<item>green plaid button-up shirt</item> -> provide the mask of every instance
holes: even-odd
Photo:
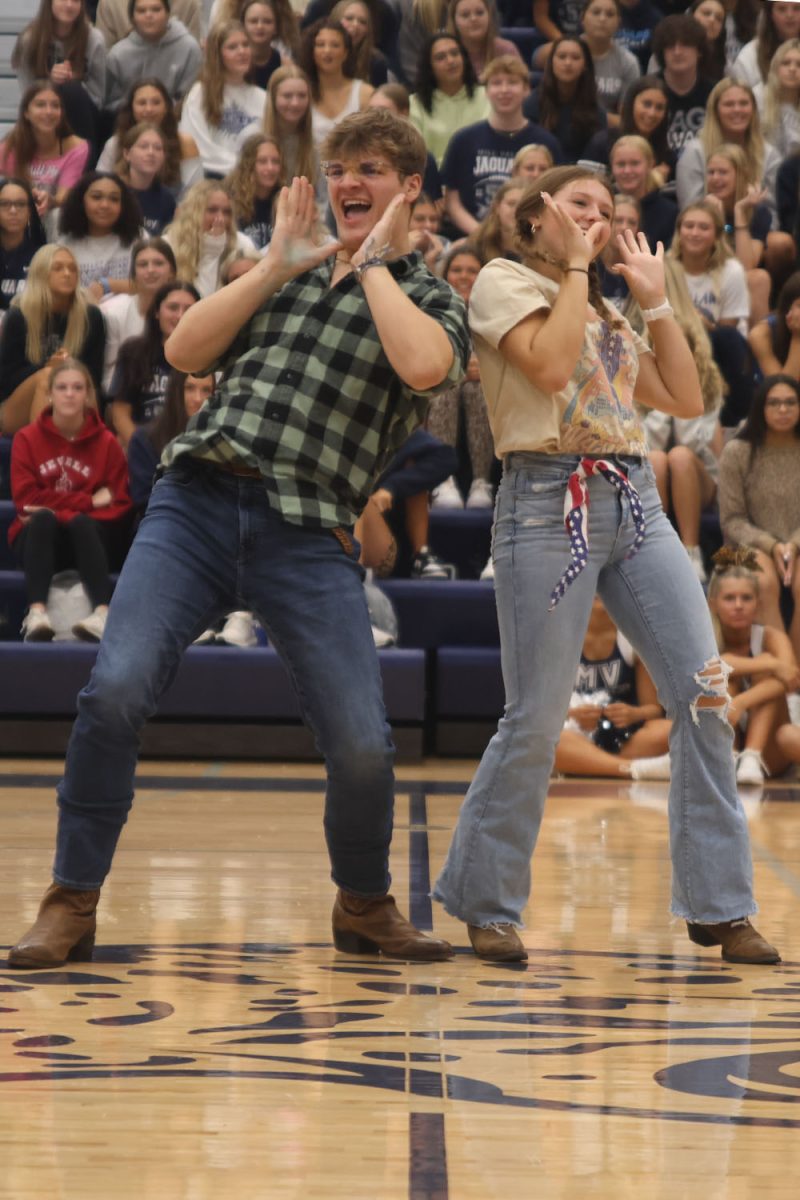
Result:
[[[355,276],[348,276],[331,288],[332,263],[328,262],[295,278],[267,300],[245,325],[218,364],[211,364],[207,370],[222,369],[222,378],[212,397],[164,452],[162,464],[169,467],[184,453],[220,461],[235,458],[261,471],[270,505],[291,523],[319,527],[350,526],[365,505],[381,465],[422,421],[429,397],[457,384],[466,369],[470,345],[465,306],[449,285],[431,274],[417,252],[387,264],[398,285],[423,312],[441,324],[453,345],[454,359],[446,380],[427,393],[414,393],[397,375],[384,352],[362,288]]]

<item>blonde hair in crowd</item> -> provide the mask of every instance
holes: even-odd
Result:
[[[788,53],[800,51],[800,39],[792,38],[781,44],[775,53],[771,61],[765,84],[763,100],[762,117],[762,131],[766,141],[773,141],[781,123],[781,107],[783,102],[780,95],[781,86],[777,72]],[[796,103],[795,110],[800,106]]]
[[[730,163],[734,168],[736,172],[735,203],[744,198],[750,182],[750,171],[745,152],[740,146],[732,143],[725,143],[712,152],[707,162],[706,168],[712,157],[721,157]]]
[[[733,87],[745,92],[751,99],[753,110],[750,124],[743,145],[748,171],[747,183],[751,184],[760,182],[763,174],[765,155],[765,145],[758,111],[752,89],[746,84],[737,81],[729,77],[724,77],[715,85],[707,101],[705,122],[697,136],[703,148],[706,162],[721,145],[726,144],[726,137],[720,125],[718,114],[718,105],[723,96]]]
[[[203,237],[203,220],[209,197],[214,192],[223,192],[231,201],[233,208],[231,227],[227,232],[225,245],[220,260],[221,264],[233,253],[237,246],[236,231],[237,210],[234,197],[228,183],[223,180],[203,180],[194,184],[187,192],[176,210],[173,221],[165,231],[165,235],[174,250],[177,269],[177,277],[194,283],[197,276],[201,256]]]
[[[715,412],[720,407],[725,386],[722,376],[714,360],[710,340],[697,310],[690,296],[683,271],[674,259],[665,256],[665,278],[667,298],[673,308],[675,318],[692,352],[700,382],[705,414]]]
[[[716,205],[706,200],[699,200],[685,207],[677,218],[673,240],[670,249],[665,257],[681,262],[681,246],[680,231],[684,220],[691,211],[702,211],[711,217],[715,227],[716,239],[705,270],[713,272],[721,269],[725,262],[733,256],[724,236],[724,223]]]
[[[517,178],[524,160],[531,152],[536,151],[543,155],[547,161],[547,169],[554,167],[554,161],[552,153],[546,145],[538,143],[529,143],[521,148],[515,156],[512,162],[511,178]]]
[[[267,89],[267,98],[264,117],[264,132],[279,144],[286,177],[304,176],[315,185],[318,177],[318,162],[312,135],[311,99],[312,95],[311,84],[305,72],[294,63],[287,63],[276,70],[270,78]],[[275,95],[281,84],[293,78],[304,82],[308,91],[309,105],[295,132],[282,127],[281,119],[275,107]],[[287,152],[286,135],[297,137],[296,153],[293,158]]]
[[[281,167],[274,194],[276,195],[285,182],[280,144],[276,138],[263,134],[253,134],[245,140],[242,146],[237,164],[224,181],[233,201],[237,217],[247,222],[253,218],[255,203],[255,175],[254,170],[258,151],[262,145],[273,145],[281,158]]]
[[[225,43],[233,34],[245,32],[239,20],[230,20],[210,28],[206,41],[204,63],[199,77],[202,90],[202,105],[204,114],[209,124],[218,126],[222,120],[225,79],[225,73],[222,58],[222,49]]]
[[[651,145],[644,137],[634,134],[620,136],[614,143],[609,153],[609,161],[612,168],[615,154],[620,150],[633,150],[641,154],[645,159],[648,165],[648,171],[646,179],[647,191],[648,193],[658,189],[662,183],[661,175],[655,169],[656,164],[654,151]]]
[[[446,0],[412,0],[411,11],[414,19],[428,35],[438,32],[443,29],[447,10]]]
[[[757,573],[761,571],[753,548],[724,546],[711,557],[714,565],[708,585],[707,596],[709,603],[715,600],[721,585],[727,579],[742,579],[753,587],[756,597],[760,596],[760,587]],[[710,614],[718,650],[724,651],[725,644],[720,621],[713,609]]]
[[[44,340],[50,318],[53,314],[52,295],[49,284],[49,276],[55,256],[59,253],[67,254],[75,263],[78,280],[78,285],[68,313],[63,346],[71,357],[77,357],[84,346],[89,328],[88,303],[80,283],[80,272],[73,254],[68,248],[58,243],[50,243],[40,248],[31,260],[24,290],[15,297],[13,303],[18,306],[25,319],[27,327],[25,353],[30,362],[36,365],[41,364],[45,356]]]

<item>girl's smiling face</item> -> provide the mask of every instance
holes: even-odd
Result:
[[[663,92],[656,88],[646,88],[635,97],[632,110],[634,124],[638,132],[643,136],[647,137],[661,124],[667,112],[668,104],[666,96]]]
[[[158,89],[150,85],[144,85],[135,91],[132,101],[132,111],[134,123],[150,123],[160,125],[167,113],[167,105],[165,99]]]
[[[122,197],[119,185],[111,179],[101,178],[91,183],[84,196],[84,208],[89,226],[90,236],[103,236],[111,232],[119,219],[122,207]]]
[[[549,156],[543,149],[538,148],[528,151],[524,156],[517,167],[516,174],[528,183],[538,179],[541,174],[552,166],[552,161]]]
[[[701,209],[689,209],[685,214],[681,222],[679,232],[681,249],[696,257],[700,258],[710,255],[716,242],[716,225],[710,214]]]
[[[277,145],[271,142],[265,142],[258,147],[253,169],[255,182],[258,189],[262,189],[268,192],[274,188],[279,179],[281,167],[281,157]]]
[[[274,93],[274,105],[278,116],[285,125],[291,128],[297,125],[305,115],[310,105],[310,97],[308,85],[304,79],[285,79],[279,84]]]
[[[465,302],[469,301],[473,285],[480,270],[481,264],[472,253],[465,252],[456,254],[449,264],[445,278],[448,283]]]
[[[731,200],[735,197],[737,177],[736,167],[727,158],[719,155],[712,155],[708,160],[706,172],[707,178],[707,189],[710,194],[717,197],[724,202]]]

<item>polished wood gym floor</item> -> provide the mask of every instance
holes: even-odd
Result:
[[[424,966],[336,954],[330,943],[331,888],[321,827],[322,777],[316,766],[142,763],[137,802],[102,899],[96,961],[53,972],[0,971],[0,1198],[12,1200],[512,1200],[798,1198],[800,1188],[800,787],[782,782],[747,797],[763,932],[781,948],[785,961],[777,968],[733,967],[687,941],[683,926],[670,920],[665,785],[575,781],[554,783],[535,861],[534,893],[524,937],[531,956],[526,968],[484,965],[468,951],[465,930],[427,899],[474,763],[430,761],[400,769],[393,855],[394,892],[417,923],[451,939],[460,952],[454,962]],[[33,918],[51,865],[57,762],[0,762],[0,946],[11,944]]]

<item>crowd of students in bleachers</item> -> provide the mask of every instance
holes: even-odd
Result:
[[[647,425],[660,492],[702,581],[708,568],[700,545],[701,514],[718,503],[725,540],[754,547],[761,573],[761,613],[776,628],[800,596],[800,274],[797,268],[800,179],[800,4],[779,0],[607,0],[525,0],[414,0],[313,0],[300,12],[286,0],[215,0],[207,17],[200,0],[41,0],[37,14],[19,38],[13,60],[22,88],[18,119],[0,146],[0,419],[3,435],[14,437],[14,547],[29,579],[28,637],[47,637],[46,582],[61,563],[77,562],[95,610],[80,636],[100,636],[112,569],[146,497],[159,452],[213,387],[213,379],[177,376],[164,359],[164,342],[186,308],[249,268],[269,245],[273,204],[283,183],[301,173],[316,185],[319,241],[331,238],[320,144],[332,124],[367,105],[384,106],[418,126],[429,150],[424,189],[412,213],[413,244],[467,302],[477,271],[494,256],[514,257],[514,213],[523,189],[552,164],[587,160],[614,178],[616,230],[633,229],[667,250],[669,296],[698,362],[707,412],[691,423],[650,414]],[[379,480],[364,519],[368,565],[434,579],[453,575],[428,547],[428,508],[490,508],[498,471],[475,359],[462,385],[431,402],[426,433]],[[645,324],[616,272],[613,239],[600,266],[604,293],[641,332]],[[800,606],[787,627],[796,656],[800,656]]]

